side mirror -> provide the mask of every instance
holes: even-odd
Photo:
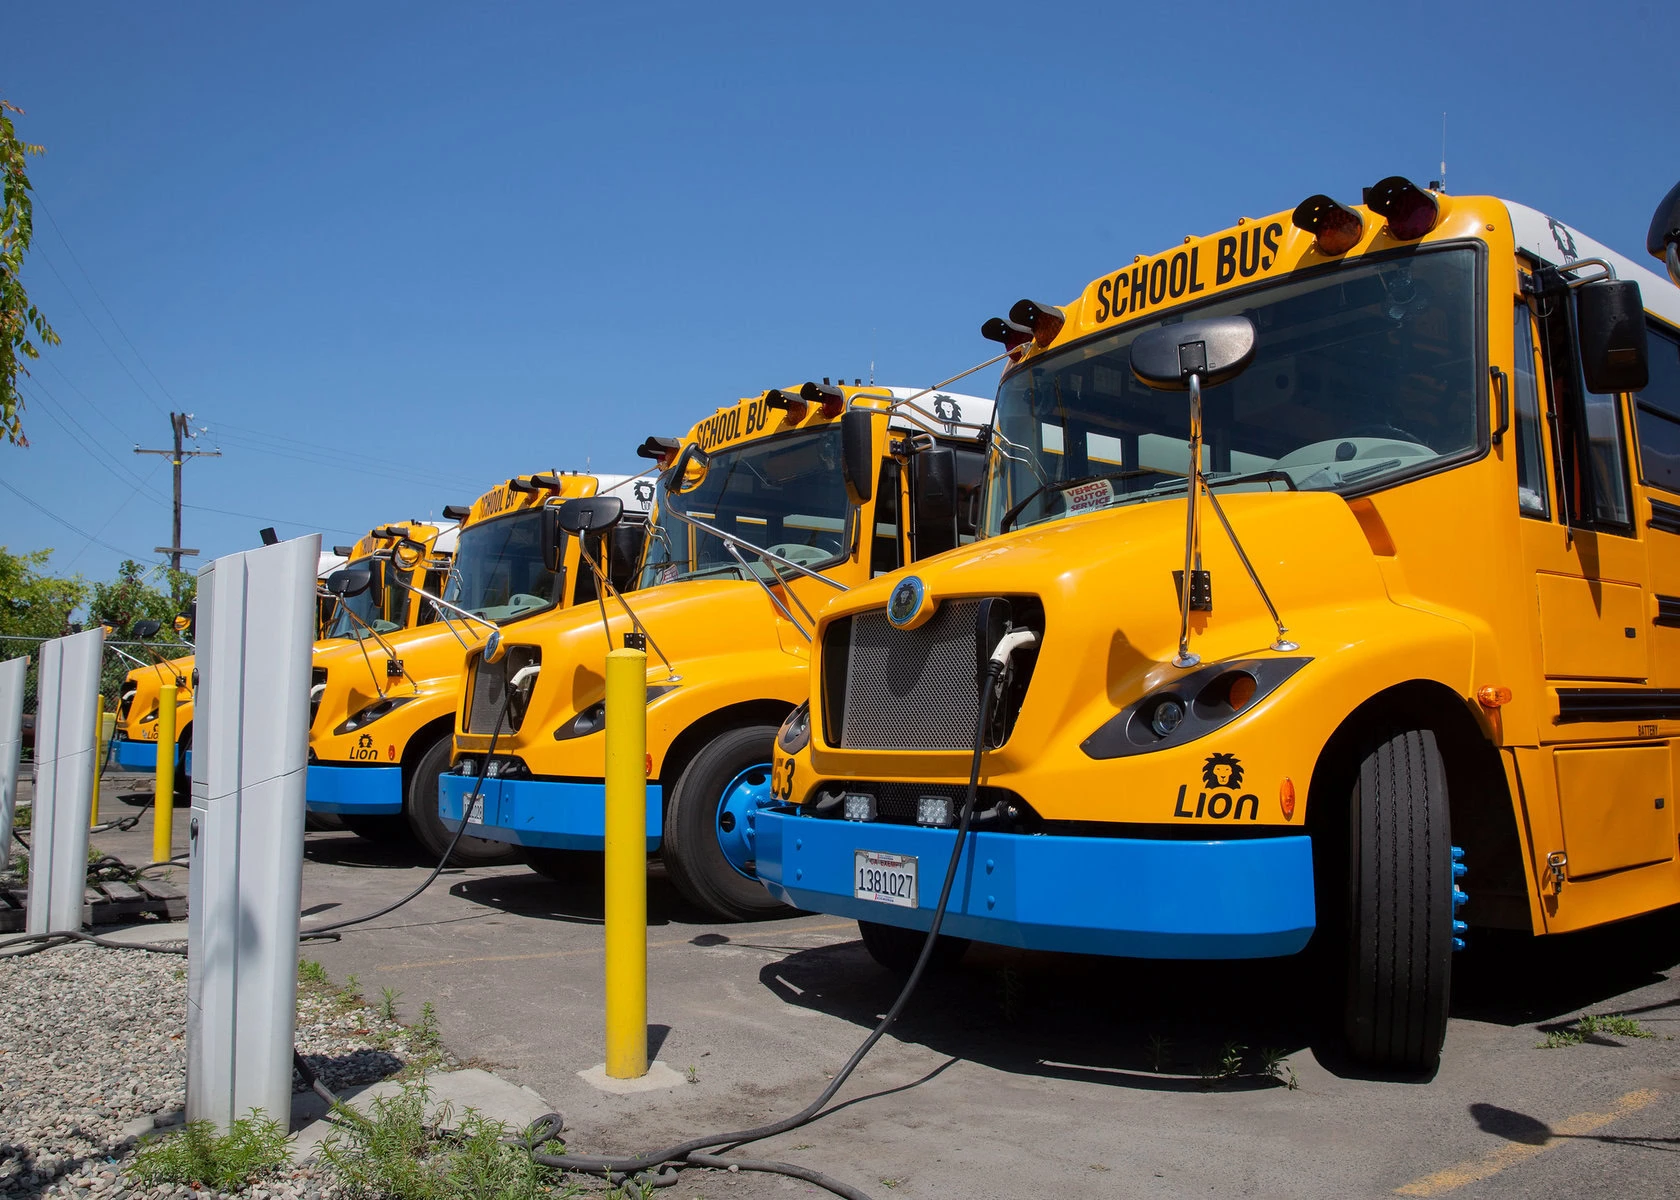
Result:
[[[191,628],[194,618],[192,615],[183,614],[175,617],[173,621],[173,627],[177,633],[185,633]]]
[[[386,598],[385,560],[375,557],[368,567],[369,584],[367,589],[376,613],[383,614],[385,610]]]
[[[956,455],[950,448],[919,451],[911,460],[912,514],[912,533],[915,556],[918,560],[958,546]]]
[[[1170,325],[1146,331],[1135,338],[1131,348],[1131,369],[1140,382],[1157,390],[1187,390],[1192,373],[1198,376],[1203,389],[1234,379],[1249,364],[1255,351],[1256,335],[1252,320],[1243,316],[1228,316]]]
[[[1649,382],[1649,356],[1645,318],[1639,286],[1636,281],[1604,279],[1582,285],[1575,290],[1577,327],[1582,369],[1587,390],[1597,395],[1642,390]]]
[[[408,571],[419,565],[426,553],[426,546],[408,537],[398,538],[392,548],[392,559],[399,569]]]
[[[342,598],[357,596],[368,590],[371,585],[372,573],[366,566],[353,568],[342,568],[326,576],[325,584],[327,591],[334,596]]]
[[[558,528],[577,537],[590,533],[600,534],[608,531],[620,521],[623,511],[623,501],[615,496],[601,495],[568,500],[555,509]]]
[[[638,521],[633,523],[620,523],[612,531],[607,571],[614,589],[621,592],[631,590],[634,584],[645,546],[647,530],[646,524]]]
[[[840,421],[842,448],[842,472],[850,501],[855,505],[865,504],[871,499],[876,462],[873,441],[874,429],[874,414],[866,410],[853,409],[842,414]]]
[[[546,570],[552,574],[557,574],[563,569],[564,542],[565,534],[561,528],[559,506],[549,505],[542,508],[540,525],[541,559]]]
[[[665,476],[665,489],[668,494],[685,494],[697,488],[704,480],[710,456],[695,443],[691,443],[684,448],[671,469]],[[688,477],[691,468],[697,468],[699,473],[692,481]]]
[[[258,531],[262,544],[266,546],[277,544],[280,540],[274,527],[266,527]]]
[[[156,635],[162,629],[162,623],[155,619],[145,619],[135,623],[130,631],[131,635],[136,638],[142,640],[148,639]]]
[[[1647,237],[1646,248],[1648,252],[1665,263],[1670,279],[1680,287],[1680,182],[1666,194],[1653,216]]]

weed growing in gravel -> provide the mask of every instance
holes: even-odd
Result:
[[[1655,1034],[1644,1027],[1636,1020],[1620,1014],[1597,1016],[1588,1014],[1561,1028],[1548,1031],[1544,1039],[1537,1044],[1537,1048],[1548,1049],[1562,1048],[1580,1044],[1589,1036],[1598,1035],[1627,1038],[1655,1038]]]
[[[501,1200],[535,1200],[556,1195],[570,1197],[582,1194],[575,1186],[567,1186],[560,1171],[535,1163],[522,1146],[505,1144],[514,1130],[469,1108],[456,1121],[452,1105],[443,1104],[427,1120],[428,1089],[423,1085],[406,1083],[397,1095],[375,1099],[366,1119],[345,1113],[346,1128],[325,1142],[320,1156],[338,1178],[345,1195],[356,1200],[468,1200],[494,1196]],[[645,1193],[639,1187],[630,1185],[592,1196],[641,1200]],[[560,1145],[552,1143],[542,1148],[551,1153],[564,1153]]]
[[[415,1036],[421,1044],[429,1049],[438,1049],[441,1045],[441,1039],[439,1023],[434,1005],[429,1001],[425,1001],[421,1007],[419,1020],[414,1029]]]
[[[396,1004],[402,993],[387,986],[382,988],[380,1001],[378,1006],[379,1016],[388,1021],[395,1022],[399,1019],[396,1010]]]
[[[1164,1064],[1170,1062],[1172,1041],[1164,1035],[1155,1034],[1150,1036],[1149,1043],[1149,1049],[1151,1057],[1152,1070],[1156,1073],[1160,1072]]]
[[[299,962],[298,969],[298,977],[300,984],[325,987],[330,985],[330,980],[324,967],[319,961],[306,959]]]
[[[290,1161],[287,1127],[254,1109],[249,1116],[236,1119],[226,1135],[217,1135],[213,1121],[193,1121],[178,1132],[149,1143],[139,1150],[129,1171],[138,1181],[150,1184],[167,1183],[226,1191],[241,1190],[248,1184],[272,1174]]]

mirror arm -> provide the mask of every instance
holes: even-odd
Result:
[[[774,563],[766,563],[767,567],[775,577],[778,583],[798,607],[814,630],[816,619],[810,612],[798,595],[792,590],[787,581],[777,569]],[[854,534],[861,529],[863,523],[861,518],[853,523]],[[856,556],[857,536],[853,537],[853,555]]]
[[[808,642],[812,640],[810,635],[768,584],[749,566],[739,550],[731,543],[725,543],[726,549],[739,563],[744,574],[758,584],[783,615]],[[774,571],[773,564],[770,569]]]
[[[847,586],[803,565],[775,554],[746,540],[712,526],[683,512],[670,502],[670,493],[667,493],[667,503],[661,511],[669,514],[690,527],[718,538],[726,544],[737,545],[767,561],[772,561],[803,575],[820,581],[841,592],[849,591]]]
[[[346,607],[346,613],[373,637],[388,656],[388,662],[396,663],[403,677],[407,679],[417,693],[419,690],[417,681],[408,673],[400,658],[378,632],[360,618],[352,608]],[[380,687],[377,673],[372,666],[371,658],[366,652],[364,639],[357,639],[377,692],[382,700],[386,694]]]
[[[1558,268],[1558,278],[1565,286],[1571,289],[1591,283],[1607,280],[1613,281],[1618,278],[1613,265],[1603,258],[1578,258]],[[1574,272],[1585,266],[1597,266],[1603,268],[1603,273],[1582,278],[1574,278],[1563,276],[1563,271]]]
[[[612,587],[604,571],[595,561],[588,551],[585,537],[579,536],[578,541],[579,551],[597,578],[597,598],[601,601],[603,621],[606,621],[602,592],[611,591],[635,629],[645,637],[652,648],[664,664],[670,681],[677,682],[681,677],[676,674],[672,665],[646,627],[636,615],[618,590]]]

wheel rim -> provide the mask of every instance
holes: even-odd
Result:
[[[719,799],[714,829],[723,856],[733,870],[745,878],[756,880],[756,875],[747,865],[756,861],[756,815],[775,801],[771,791],[771,764],[759,762],[737,774],[724,788]]]

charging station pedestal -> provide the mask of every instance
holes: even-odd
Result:
[[[30,873],[26,931],[31,934],[77,930],[81,928],[96,753],[95,724],[104,632],[99,627],[85,632],[41,643],[34,751],[35,778],[30,843]]]
[[[9,863],[22,742],[21,728],[28,659],[22,657],[0,662],[0,866]]]
[[[285,1124],[290,1114],[312,645],[315,631],[318,534],[213,560],[198,573],[196,650],[199,677],[194,724],[194,766],[191,789],[186,1117],[210,1121],[223,1131],[254,1108]]]

